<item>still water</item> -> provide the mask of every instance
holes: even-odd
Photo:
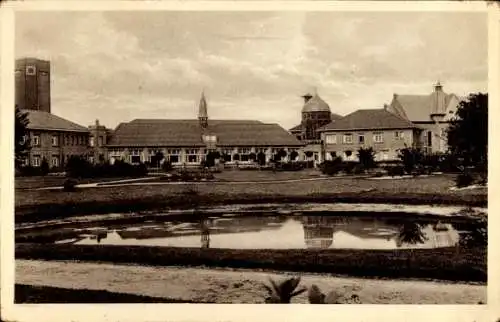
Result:
[[[55,243],[90,244],[127,245],[239,249],[303,249],[307,248],[366,249],[431,248],[455,246],[463,235],[470,229],[469,225],[437,220],[416,220],[415,218],[406,220],[390,218],[327,216],[278,216],[244,217],[228,216],[212,217],[197,221],[176,221],[148,222],[123,226],[95,227],[83,230],[73,229],[75,238],[60,240]]]

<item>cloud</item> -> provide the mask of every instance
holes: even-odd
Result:
[[[111,127],[126,119],[144,117],[194,118],[199,94],[204,87],[209,97],[209,115],[218,118],[247,118],[279,123],[288,128],[300,122],[301,94],[316,90],[329,104],[333,112],[346,114],[358,108],[377,108],[390,101],[393,93],[428,93],[438,78],[445,84],[445,90],[462,95],[468,92],[485,91],[487,87],[487,14],[470,13],[338,12],[153,12],[17,12],[16,17],[16,56],[37,56],[52,61],[53,111],[84,126],[97,117]]]

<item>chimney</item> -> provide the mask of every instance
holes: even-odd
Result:
[[[442,91],[443,86],[442,85],[438,79],[438,82],[434,85],[434,89],[437,93],[437,91]]]
[[[304,97],[304,103],[307,103],[312,97],[312,95],[308,93],[302,96],[303,99]]]

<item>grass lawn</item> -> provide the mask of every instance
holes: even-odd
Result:
[[[481,189],[450,191],[449,188],[454,185],[454,175],[437,175],[435,176],[399,179],[395,180],[371,180],[360,178],[339,177],[326,180],[308,181],[288,183],[259,183],[237,184],[210,182],[198,184],[154,185],[134,185],[115,187],[84,188],[73,192],[42,190],[16,190],[15,199],[16,215],[38,215],[43,217],[66,216],[81,214],[137,211],[173,207],[191,208],[195,203],[203,205],[249,203],[290,202],[359,202],[425,204],[450,204],[480,206],[486,206],[487,198],[487,189]]]
[[[274,172],[269,170],[241,170],[233,169],[231,170],[225,170],[219,173],[215,173],[214,176],[216,180],[225,181],[238,181],[242,182],[249,181],[251,182],[256,181],[273,181],[292,180],[312,178],[317,178],[323,175],[320,171],[313,169],[306,169],[299,171],[278,171]]]
[[[370,250],[351,249],[303,250],[242,250],[220,249],[181,248],[138,246],[90,245],[47,244],[15,244],[15,259],[44,260],[72,260],[155,266],[194,266],[277,270],[284,271],[326,273],[363,277],[439,279],[450,281],[466,281],[487,282],[486,249],[461,249],[458,253],[455,248],[428,249]]]
[[[49,175],[47,176],[18,177],[16,177],[14,181],[15,185],[15,189],[35,189],[39,188],[50,187],[63,186],[66,176],[55,176]],[[79,179],[77,183],[81,184],[107,182],[126,179],[132,179],[132,177],[121,177],[119,178],[93,178]]]

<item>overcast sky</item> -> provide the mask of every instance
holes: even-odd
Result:
[[[446,91],[460,95],[487,90],[487,19],[484,13],[445,13],[281,12],[154,12],[18,12],[16,16],[16,57],[32,56],[51,60],[52,94],[52,112],[83,125],[90,125],[97,118],[106,126],[114,128],[118,123],[138,118],[195,118],[200,94],[204,88],[208,101],[209,117],[215,119],[256,119],[266,122],[277,122],[287,129],[300,122],[301,94],[315,90],[329,104],[332,112],[345,115],[359,108],[380,108],[391,101],[393,93],[408,94],[429,93],[436,80],[440,79]]]

